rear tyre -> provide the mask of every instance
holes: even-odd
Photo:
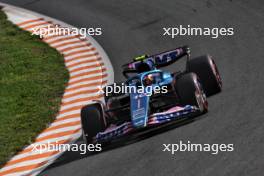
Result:
[[[205,92],[207,96],[210,96],[215,94],[221,92],[222,88],[222,81],[216,65],[213,59],[209,55],[205,55],[205,56],[196,57],[196,58],[190,60],[189,63],[189,72],[193,72],[197,74],[203,86]]]
[[[183,105],[190,105],[195,106],[199,108],[200,112],[204,113],[207,112],[208,108],[208,104],[207,99],[201,84],[196,74],[194,73],[188,73],[181,76],[176,80],[175,87],[177,93],[180,99],[180,103]]]
[[[92,104],[86,106],[81,109],[81,120],[83,132],[83,137],[85,142],[87,143],[91,143],[93,142],[93,138],[100,132],[105,130],[106,128],[106,126],[103,117],[103,110],[100,104]]]

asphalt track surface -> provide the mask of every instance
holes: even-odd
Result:
[[[182,1],[170,0],[165,1],[161,0],[144,1],[136,0],[131,1],[117,0],[110,0],[106,1],[100,0],[33,0],[0,0],[5,2],[38,12],[58,19],[79,27],[102,27],[103,35],[94,38],[103,46],[109,56],[114,67],[116,81],[124,80],[121,74],[121,66],[135,56],[146,53],[154,53],[187,44],[191,47],[192,56],[198,56],[205,53],[209,53],[214,56],[223,80],[224,88],[222,93],[209,98],[209,104],[210,112],[193,122],[166,131],[124,146],[119,146],[98,154],[86,156],[68,152],[40,175],[47,175],[52,176],[63,175],[88,176],[86,175],[99,176],[111,175],[120,176],[148,175],[157,176],[163,175],[198,176],[231,176],[258,176],[263,175],[264,151],[264,110],[263,106],[264,88],[264,54],[263,50],[264,36],[264,1],[260,0],[249,1],[245,0],[222,0],[217,1],[203,0],[199,1],[191,0]],[[179,36],[173,39],[163,36],[163,27],[172,27],[180,24],[205,27],[234,27],[235,36],[223,37],[216,39],[208,37]],[[224,152],[214,155],[207,152],[178,152],[174,155],[162,151],[164,143],[179,143],[180,140],[195,143],[218,143],[233,143],[235,150],[231,152]],[[171,69],[178,69],[174,65]]]

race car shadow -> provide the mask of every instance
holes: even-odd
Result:
[[[189,124],[202,118],[206,118],[207,117],[206,113],[205,115],[195,117],[182,120],[183,121],[178,121],[162,125],[157,128],[155,128],[145,131],[137,133],[127,136],[125,136],[117,140],[111,142],[111,144],[106,144],[108,145],[103,146],[103,150],[100,152],[91,152],[84,154],[79,153],[81,152],[71,151],[67,151],[60,157],[56,160],[56,162],[49,166],[46,170],[64,165],[71,162],[89,157],[93,155],[100,154],[100,153],[126,146],[127,145],[155,136],[176,128]],[[79,145],[84,144],[83,138],[79,138],[75,143]]]

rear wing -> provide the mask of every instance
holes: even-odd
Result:
[[[153,58],[156,68],[159,68],[167,66],[177,61],[184,56],[189,54],[190,52],[190,50],[188,46],[184,46],[171,50],[167,51],[157,54],[151,56],[149,57]]]
[[[169,65],[175,62],[184,56],[188,55],[187,56],[187,59],[189,59],[190,54],[190,50],[188,46],[184,46],[175,49],[156,54],[149,56],[144,55],[136,58],[134,61],[123,65],[122,67],[123,69],[123,74],[126,78],[130,77],[127,75],[130,73],[140,73],[146,71],[152,70],[158,68],[164,67]]]

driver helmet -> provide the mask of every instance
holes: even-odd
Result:
[[[154,80],[154,76],[151,74],[149,74],[149,76],[148,74],[144,80],[144,84],[147,86],[151,85],[152,83],[153,85]]]

